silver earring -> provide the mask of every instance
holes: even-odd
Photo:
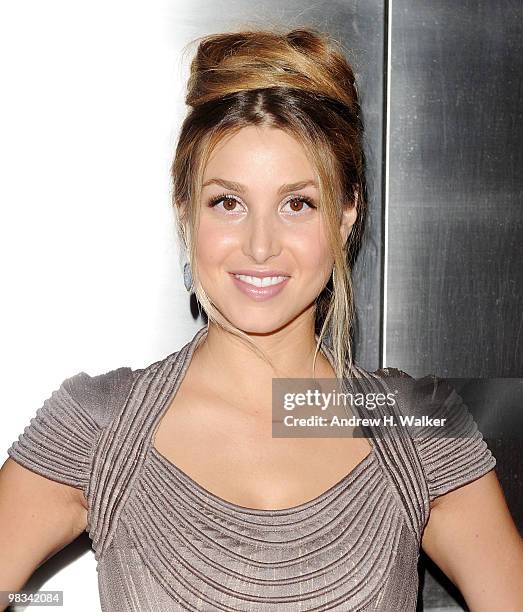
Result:
[[[183,271],[183,275],[184,283],[185,287],[188,292],[191,292],[193,282],[191,269],[190,262],[186,262],[184,265]]]

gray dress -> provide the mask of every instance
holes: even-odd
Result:
[[[82,489],[89,504],[87,529],[95,553],[101,606],[106,612],[235,611],[266,611],[270,612],[378,610],[407,612],[416,610],[418,586],[417,564],[421,539],[434,498],[478,478],[495,467],[496,462],[465,405],[456,403],[458,433],[454,439],[425,436],[369,438],[372,450],[350,473],[316,498],[289,509],[269,510],[245,508],[212,494],[157,451],[152,444],[153,435],[188,368],[194,350],[207,331],[205,326],[181,349],[142,369],[120,368],[92,378],[83,371],[67,379],[52,393],[8,451],[9,456],[20,464],[48,478]],[[414,380],[397,369],[382,369],[372,373],[358,367],[364,390],[384,391],[392,375],[402,374],[402,381]],[[322,351],[333,365],[332,351],[323,344]]]

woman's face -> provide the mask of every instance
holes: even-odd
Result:
[[[316,174],[300,142],[285,132],[275,128],[248,126],[221,142],[215,149],[205,169],[200,207],[200,221],[196,244],[196,263],[200,281],[205,291],[221,313],[231,324],[247,333],[271,333],[298,317],[313,313],[314,303],[330,277],[333,262],[319,208],[319,191]],[[357,214],[354,208],[345,211],[340,219],[340,231],[345,241]]]

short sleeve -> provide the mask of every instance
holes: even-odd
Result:
[[[92,378],[83,371],[62,381],[58,389],[54,390],[44,402],[23,432],[7,451],[9,456],[15,461],[28,469],[52,480],[81,489],[86,492],[89,481],[94,451],[101,429],[93,411],[89,409],[89,402],[84,401],[90,390]]]
[[[426,422],[413,433],[413,439],[425,475],[430,501],[477,479],[496,467],[496,461],[471,413],[464,403],[462,398],[448,382],[434,377],[426,377],[413,382],[413,397],[416,404],[415,408],[418,417],[426,417]],[[430,419],[445,419],[443,427],[436,421]]]

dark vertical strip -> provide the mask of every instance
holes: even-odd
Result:
[[[387,183],[388,179],[387,170],[388,144],[388,115],[389,77],[389,33],[390,0],[385,0],[383,7],[383,40],[382,101],[382,136],[381,159],[381,222],[380,226],[381,246],[380,254],[379,315],[378,346],[378,357],[379,367],[386,367],[385,358],[385,352],[386,332],[385,328],[386,320],[386,305],[387,253],[385,247],[385,243],[387,235],[387,211],[388,201],[387,194],[388,188]]]

